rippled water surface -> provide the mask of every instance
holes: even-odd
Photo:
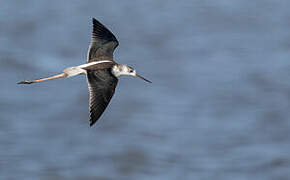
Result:
[[[209,1],[129,1],[63,1],[51,0],[46,2],[33,0],[23,1],[11,1],[5,0],[1,3],[0,13],[0,179],[100,179],[104,180],[119,179],[209,179],[234,180],[254,179],[290,179],[290,49],[290,18],[289,3],[274,1]],[[108,108],[96,125],[90,128],[88,122],[88,92],[85,76],[59,80],[28,86],[15,85],[17,81],[42,77],[61,72],[64,68],[85,63],[91,28],[91,17],[96,17],[114,32],[121,43],[114,54],[117,62],[134,66],[140,74],[153,81],[152,85],[130,77],[121,77],[115,94]]]

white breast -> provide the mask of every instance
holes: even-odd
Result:
[[[120,77],[118,76],[122,75],[122,72],[119,70],[118,65],[114,65],[111,70],[112,74],[116,77]]]

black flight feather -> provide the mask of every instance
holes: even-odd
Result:
[[[91,37],[91,41],[88,53],[88,62],[96,61],[101,60],[108,59],[113,60],[113,53],[115,49],[118,45],[119,43],[113,33],[109,30],[102,24],[94,18],[92,18],[93,26],[93,31]]]
[[[102,114],[105,110],[111,99],[114,94],[116,86],[118,82],[117,78],[111,74],[111,68],[107,68],[109,69],[95,70],[88,70],[87,73],[88,84],[89,88],[90,98],[90,106],[89,104],[90,112],[90,126],[91,126],[100,118]]]

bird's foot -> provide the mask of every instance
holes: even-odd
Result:
[[[23,80],[25,81],[21,81],[16,84],[31,84],[36,82],[29,80]]]

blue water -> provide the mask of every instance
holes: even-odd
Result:
[[[290,59],[290,19],[289,2],[275,1],[252,1],[248,0],[228,1],[195,0],[191,1],[116,1],[65,1],[51,0],[46,2],[34,0],[20,1],[3,0],[0,9],[0,179],[98,179],[102,180],[121,179],[180,179],[225,180],[290,179]],[[131,77],[121,77],[115,94],[109,106],[97,124],[90,129],[88,121],[88,91],[85,76],[53,81],[29,86],[16,85],[16,81],[44,77],[61,72],[64,68],[85,63],[91,28],[91,17],[95,17],[112,30],[121,43],[115,53],[116,62],[132,65],[140,74],[154,82],[150,84]]]

